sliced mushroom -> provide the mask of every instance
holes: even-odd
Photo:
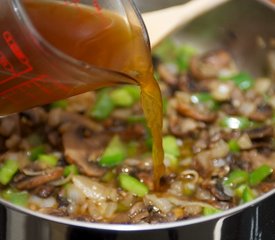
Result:
[[[273,131],[274,131],[272,126],[262,126],[264,127],[255,128],[247,131],[247,133],[250,138],[250,139],[254,140],[258,139],[269,138],[273,137]]]
[[[266,104],[260,104],[252,114],[250,114],[249,118],[252,120],[262,122],[267,120],[267,119],[271,118],[273,114],[273,110],[271,106]]]
[[[63,168],[59,167],[56,167],[56,168],[45,170],[42,175],[31,177],[27,177],[15,183],[16,188],[20,190],[29,190],[33,189],[42,185],[58,179],[59,178],[63,175]]]
[[[103,126],[97,123],[86,117],[75,113],[67,112],[66,112],[61,109],[54,109],[49,112],[48,123],[48,125],[52,127],[57,127],[65,123],[69,123],[77,125],[80,125],[95,132],[99,132],[103,130],[104,129]]]
[[[160,76],[163,81],[170,85],[174,86],[176,85],[178,81],[177,76],[176,77],[175,71],[171,71],[168,66],[164,64],[160,64],[157,69]]]
[[[179,76],[178,85],[178,86],[181,91],[188,92],[197,92],[206,91],[207,89],[204,85],[200,84],[196,81],[194,81],[194,80],[190,74],[183,74]]]
[[[94,136],[85,138],[83,134],[83,127],[79,126],[74,127],[70,126],[70,129],[63,133],[62,140],[63,141],[64,153],[66,159],[69,163],[77,165],[81,173],[91,177],[99,177],[103,175],[106,171],[105,169],[97,165],[96,161],[103,151],[103,147],[106,146],[107,139],[105,134],[94,134]]]
[[[208,107],[203,104],[193,104],[191,101],[191,97],[189,94],[181,92],[177,92],[175,101],[172,106],[177,112],[183,116],[186,116],[196,120],[208,123],[213,122],[216,118],[216,114],[208,109]]]
[[[146,218],[149,217],[149,213],[147,208],[145,204],[142,202],[136,202],[133,207],[129,210],[129,215],[131,219],[132,223],[139,223]]]
[[[247,162],[251,167],[251,169],[255,169],[265,164],[275,169],[275,153],[272,153],[268,155],[267,156],[258,152],[257,150],[253,149],[253,150],[242,152],[241,156],[241,160],[242,158],[243,162]]]
[[[218,200],[223,201],[229,201],[233,198],[232,197],[227,195],[224,190],[224,188],[221,182],[219,180],[213,187],[212,185],[211,192]]]
[[[55,191],[55,187],[51,185],[42,185],[38,187],[34,190],[34,192],[33,193],[39,197],[42,198],[47,198],[51,196],[52,196],[52,195],[54,192]]]
[[[189,117],[194,119],[200,121],[208,123],[215,121],[216,117],[216,115],[215,113],[207,112],[207,111],[203,113],[204,112],[201,112],[194,107],[191,106],[191,105],[184,103],[179,103],[177,107],[177,110],[181,115]]]
[[[12,135],[13,134],[18,134],[20,133],[20,129],[19,118],[17,114],[13,114],[15,115],[11,115],[4,118],[1,118],[0,123],[0,134],[1,136],[8,137]]]
[[[214,144],[213,145],[210,149],[202,151],[195,156],[195,161],[196,169],[197,167],[200,171],[200,175],[205,175],[212,174],[215,168],[214,167],[214,160],[218,159],[222,159],[226,158],[229,153],[229,148],[227,144],[227,143],[222,140],[220,140],[220,141]]]
[[[21,121],[26,125],[31,126],[46,122],[48,117],[48,116],[45,110],[41,107],[37,107],[20,113]]]
[[[53,208],[43,208],[38,211],[41,213],[46,214],[58,217],[67,217],[68,215],[68,211],[67,213],[66,209],[62,208],[57,208],[59,209]]]
[[[222,50],[218,50],[209,53],[201,57],[194,57],[191,62],[191,72],[193,76],[200,80],[215,78],[219,76],[221,72],[226,70],[231,72],[235,72],[235,67],[231,57],[226,51]]]
[[[78,112],[82,113],[85,112],[85,113],[89,111],[91,107],[94,103],[96,98],[95,92],[87,92],[67,99],[68,103],[66,110],[70,112]]]

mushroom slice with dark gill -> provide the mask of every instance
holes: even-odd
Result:
[[[177,110],[181,115],[189,117],[196,120],[208,123],[211,122],[215,121],[216,118],[216,114],[214,113],[208,112],[206,111],[203,113],[194,107],[191,106],[191,105],[184,103],[179,103],[177,107]]]
[[[264,104],[260,104],[262,105],[257,106],[257,108],[254,112],[250,114],[249,118],[252,120],[256,121],[263,122],[272,117],[273,113],[272,107],[270,105]]]
[[[235,65],[230,55],[226,51],[222,50],[217,50],[209,53],[201,57],[194,57],[191,62],[191,72],[193,76],[199,80],[201,80],[217,78],[222,70],[225,70],[234,72],[235,70]]]
[[[248,130],[247,133],[251,140],[252,138],[252,140],[259,139],[268,138],[272,138],[274,133],[273,132],[273,127],[271,126],[262,126],[264,127],[255,128]]]
[[[84,116],[74,113],[70,112],[66,112],[61,109],[54,109],[49,112],[48,123],[48,125],[52,127],[57,127],[62,125],[63,124],[72,123],[70,124],[80,125],[94,132],[99,132],[103,130],[103,126],[99,124]]]
[[[64,155],[67,162],[74,164],[78,166],[80,172],[90,177],[99,177],[103,175],[106,171],[105,169],[97,165],[96,161],[103,151],[103,146],[105,146],[108,140],[107,136],[102,133],[98,134],[94,133],[92,137],[85,137],[85,132],[84,134],[85,129],[81,126],[70,126],[63,134],[62,138],[64,150]]]
[[[63,171],[64,171],[62,167],[55,167],[55,168],[44,170],[40,175],[31,177],[26,177],[22,179],[15,183],[16,188],[20,190],[30,190],[45,184],[58,179],[63,175]]]
[[[213,195],[220,201],[230,201],[232,200],[232,196],[227,195],[227,193],[226,193],[223,185],[221,181],[217,181],[215,185],[212,186],[210,190]]]

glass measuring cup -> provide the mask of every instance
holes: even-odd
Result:
[[[126,0],[118,0],[114,1],[104,0],[93,1],[77,0],[64,1],[22,0],[0,0],[0,116],[24,110],[25,109],[63,99],[90,90],[121,83],[132,83],[136,84],[136,79],[140,73],[132,70],[140,70],[144,73],[149,66],[148,61],[144,61],[144,56],[149,59],[149,47],[147,35],[141,18],[132,1]],[[126,49],[130,54],[124,54],[125,59],[121,59],[120,51],[115,51],[111,54],[107,51],[105,61],[93,64],[69,54],[61,50],[46,39],[41,33],[38,28],[26,7],[31,2],[42,3],[53,2],[64,8],[70,8],[74,15],[81,15],[83,11],[93,11],[93,14],[111,29],[114,20],[105,15],[106,11],[111,11],[120,17],[123,21],[132,40],[121,43],[122,49]],[[100,44],[93,48],[91,43],[89,50],[93,55],[118,47],[115,43],[104,46],[104,41]],[[54,14],[49,17],[51,18],[43,19],[47,22],[54,21]],[[72,33],[82,26],[78,25],[71,28]],[[64,46],[69,40],[64,33]],[[62,33],[64,29],[60,28],[54,34]],[[73,26],[73,21],[68,21],[67,26]],[[57,22],[52,22],[51,26],[55,26]],[[105,29],[101,34],[105,34],[107,30]],[[59,45],[62,49],[63,44]]]

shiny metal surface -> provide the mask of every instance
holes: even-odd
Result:
[[[1,225],[0,238],[2,240],[55,240],[131,240],[183,240],[271,240],[275,239],[275,196],[274,195],[261,201],[257,204],[253,205],[234,215],[226,215],[218,219],[195,224],[188,226],[182,226],[171,228],[158,230],[144,231],[132,231],[128,232],[118,231],[110,231],[93,229],[76,227],[52,222],[19,213],[12,210],[0,207],[0,221]]]
[[[261,198],[244,206],[207,219],[193,220],[161,225],[125,226],[83,224],[80,228],[81,223],[75,223],[64,219],[58,223],[59,219],[48,217],[48,220],[42,218],[19,212],[8,207],[0,207],[0,240],[72,240],[79,239],[83,240],[87,239],[106,240],[124,240],[128,239],[135,240],[182,240],[180,239],[191,240],[209,240],[270,240],[275,239],[275,194],[267,194]],[[249,0],[232,0],[232,1],[200,17],[186,26],[178,33],[172,37],[178,41],[187,43],[195,46],[202,50],[223,47],[229,50],[238,61],[241,66],[257,76],[268,71],[267,64],[267,57],[270,52],[275,51],[275,45],[273,46],[275,39],[275,12],[265,5],[255,1]]]

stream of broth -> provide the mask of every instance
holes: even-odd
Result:
[[[141,89],[141,100],[144,113],[153,138],[153,146],[152,153],[154,172],[154,180],[155,190],[159,189],[159,181],[165,170],[163,162],[162,133],[162,100],[159,87],[153,76],[153,70],[150,50],[144,39],[142,30],[140,26],[132,26],[123,18],[117,14],[110,11],[104,10],[98,11],[91,7],[85,7],[81,5],[71,4],[66,4],[58,2],[50,1],[25,0],[24,3],[25,8],[38,32],[51,44],[59,50],[74,58],[94,66],[123,73],[136,81]],[[113,83],[110,75],[110,85],[113,85]],[[86,91],[92,90],[87,87]]]

